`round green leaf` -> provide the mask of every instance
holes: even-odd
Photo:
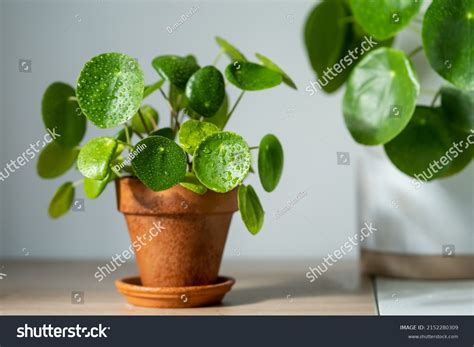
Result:
[[[238,204],[242,219],[247,228],[251,234],[256,235],[261,229],[263,225],[264,221],[264,212],[262,206],[258,197],[255,191],[251,185],[246,186],[242,184],[239,188],[238,197]]]
[[[229,102],[228,95],[226,94],[220,108],[219,109],[213,117],[205,118],[204,121],[207,122],[215,124],[221,131],[225,126],[227,122],[229,114]]]
[[[132,165],[135,173],[140,180],[147,186],[154,191],[160,191],[165,190],[175,185],[181,181],[185,175],[187,168],[186,154],[175,142],[167,138],[160,136],[151,136],[139,142],[135,148],[142,148],[142,151],[132,159]]]
[[[110,164],[116,152],[117,146],[117,142],[114,138],[106,137],[98,137],[87,143],[80,151],[77,162],[79,171],[86,177],[91,179],[100,180],[104,179],[108,175]]]
[[[106,53],[95,57],[85,64],[78,79],[77,88],[77,97],[80,106],[85,116],[97,126],[101,128],[108,128],[115,127],[128,121],[137,111],[143,98],[144,86],[144,75],[139,65],[136,60],[124,54],[116,53]]]
[[[157,111],[152,107],[148,105],[140,106],[141,113],[145,122],[145,126],[138,112],[133,116],[132,120],[131,125],[134,131],[141,134],[145,134],[155,129],[157,125],[159,120],[159,116]]]
[[[154,131],[149,135],[152,136],[162,136],[174,141],[175,137],[175,133],[174,133],[173,129],[169,128],[170,127],[166,127]]]
[[[196,177],[193,173],[191,173],[187,172],[184,178],[180,183],[180,185],[189,190],[201,195],[205,194],[208,190]]]
[[[197,178],[208,188],[217,192],[224,193],[233,189],[243,181],[249,171],[251,160],[251,156],[249,148],[247,144],[241,136],[230,132],[219,132],[209,136],[200,142],[194,154],[193,167]]]
[[[271,134],[268,134],[262,138],[259,146],[258,159],[258,168],[260,180],[265,191],[270,192],[274,190],[278,184],[283,170],[284,156],[283,149],[277,137]]]
[[[86,120],[76,100],[74,88],[67,84],[59,82],[55,82],[48,87],[43,95],[42,104],[42,117],[46,128],[51,130],[55,129],[60,136],[56,138],[56,141],[63,146],[68,147],[73,147],[79,144],[83,138],[86,130]]]
[[[418,106],[411,120],[405,129],[394,139],[385,145],[385,150],[388,156],[395,166],[403,172],[410,176],[417,178],[423,181],[430,180],[451,175],[463,169],[471,161],[471,153],[463,147],[467,143],[464,134],[449,127],[445,118],[440,109]],[[464,140],[464,145],[462,143],[456,147],[453,143],[458,143]]]
[[[101,195],[101,194],[104,190],[109,182],[113,180],[116,177],[114,173],[110,172],[104,179],[100,180],[95,180],[88,178],[84,178],[84,192],[87,198],[91,199],[95,199]]]
[[[224,51],[229,57],[231,60],[236,61],[247,61],[247,60],[243,54],[236,48],[231,44],[229,42],[222,38],[217,36],[215,39],[218,44]]]
[[[464,91],[449,87],[443,87],[441,91],[441,103],[444,113],[450,122],[451,126],[461,131],[468,132],[472,129],[474,129],[474,91]]]
[[[237,87],[243,90],[253,91],[271,88],[281,84],[282,80],[281,74],[263,66],[254,63],[237,61],[227,66],[225,71],[225,75],[228,81]]]
[[[37,171],[39,176],[43,178],[54,178],[60,176],[68,171],[74,164],[77,158],[79,152],[79,148],[75,147],[74,148],[64,147],[54,141],[53,141],[44,148],[40,154],[37,164]]]
[[[473,61],[474,53],[474,1],[470,0],[434,0],[428,8],[424,16],[422,32],[423,45],[429,62],[435,71],[447,80],[459,88],[467,90],[474,90],[474,65]]]
[[[75,188],[73,182],[67,182],[62,184],[55,193],[49,205],[48,213],[51,218],[56,219],[62,216],[70,210],[75,194]]]
[[[184,91],[187,82],[192,75],[198,70],[199,70],[199,66],[196,61],[194,57],[190,56],[185,57],[181,57],[172,55],[166,55],[157,57],[152,61],[152,65],[155,69],[161,76],[163,78],[169,81],[179,89]]]
[[[297,88],[295,84],[288,74],[283,71],[280,67],[268,58],[262,54],[256,53],[256,56],[263,65],[264,66],[282,75],[283,83],[287,84],[289,86],[294,89],[298,89]]]
[[[196,112],[204,117],[213,117],[219,109],[225,97],[225,84],[224,79],[220,71],[213,66],[207,66],[200,69],[193,74],[188,81],[186,87],[186,97],[188,98],[189,106]]]
[[[202,140],[206,137],[212,134],[219,132],[219,128],[215,125],[211,123],[199,121],[191,119],[182,124],[178,134],[179,141],[182,146],[189,154],[193,155],[197,147]]]
[[[313,69],[321,80],[326,69],[333,66],[341,60],[342,55],[348,54],[345,48],[348,39],[350,28],[350,23],[345,19],[351,15],[343,0],[335,0],[333,1],[322,1],[313,9],[306,21],[304,35],[305,43],[311,65]],[[321,83],[322,88],[329,93],[336,90],[345,81],[347,68],[341,73],[336,75],[325,84]]]
[[[423,0],[351,0],[351,7],[354,15],[358,23],[370,34],[378,39],[383,40],[391,37],[408,25],[411,20],[418,12]]]
[[[373,51],[363,58],[351,73],[345,93],[343,103],[343,111],[346,124],[352,136],[357,142],[368,145],[376,145],[386,143],[400,133],[409,121],[413,113],[419,92],[419,84],[416,78],[416,74],[409,61],[403,52],[392,48],[381,48]]]

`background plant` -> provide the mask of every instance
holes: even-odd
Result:
[[[234,113],[245,92],[269,89],[284,83],[295,89],[295,84],[285,72],[268,58],[260,54],[255,54],[260,64],[251,62],[236,48],[224,39],[216,37],[220,51],[213,64],[201,67],[194,56],[163,55],[153,59],[152,64],[161,79],[150,85],[145,85],[142,69],[135,59],[120,53],[107,53],[96,56],[85,64],[78,78],[76,88],[61,82],[52,83],[43,94],[42,113],[45,126],[50,129],[57,128],[61,137],[42,151],[37,166],[39,175],[44,178],[55,178],[65,173],[75,164],[84,178],[76,182],[65,182],[56,191],[49,206],[49,215],[53,218],[59,218],[70,210],[77,187],[83,183],[85,195],[91,199],[97,198],[111,181],[124,176],[135,176],[153,191],[167,190],[177,184],[197,194],[204,194],[209,190],[224,194],[238,187],[238,202],[243,221],[252,234],[258,233],[263,225],[264,212],[259,199],[252,186],[243,184],[244,179],[253,171],[251,150],[258,150],[258,175],[265,191],[270,192],[276,188],[283,170],[283,149],[278,139],[272,133],[263,137],[259,146],[250,147],[240,135],[224,130],[230,118]],[[170,127],[160,127],[160,115],[152,106],[142,104],[144,100],[156,92],[161,94],[170,111]],[[81,147],[86,129],[87,119],[99,128],[122,127],[115,136],[103,136],[92,139]],[[227,84],[225,80],[242,91],[231,108],[226,90]],[[232,60],[222,74],[215,65],[224,53]],[[132,143],[136,136],[138,143]]]
[[[305,27],[305,43],[311,64],[318,76],[322,76],[325,69],[341,61],[350,49],[359,46],[365,36],[372,36],[379,44],[373,49],[330,81],[322,90],[330,94],[346,84],[343,102],[343,112],[346,125],[353,138],[359,143],[366,145],[384,145],[386,154],[395,166],[403,172],[413,177],[420,173],[449,151],[453,158],[436,173],[430,179],[446,177],[459,172],[471,162],[474,151],[465,139],[474,132],[474,65],[472,60],[474,55],[474,0],[433,0],[424,14],[419,13],[422,0],[326,0],[319,3],[308,16]],[[420,87],[412,61],[413,56],[423,50],[430,65],[446,82],[436,93],[430,105],[417,104]],[[421,25],[420,46],[408,54],[391,46],[398,33],[409,25],[417,31],[417,25]],[[464,148],[456,154],[452,150],[453,144],[464,141]]]

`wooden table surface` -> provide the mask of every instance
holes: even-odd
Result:
[[[105,261],[79,261],[75,262],[53,261],[6,261],[1,271],[8,275],[0,281],[0,314],[15,315],[251,315],[378,315],[371,279],[360,275],[357,261],[346,261],[335,264],[321,277],[312,283],[305,277],[307,269],[314,261],[306,260],[285,262],[280,260],[276,261],[225,260],[222,265],[221,274],[234,277],[237,281],[231,292],[227,294],[221,305],[210,307],[187,309],[155,309],[135,307],[126,303],[124,299],[116,290],[113,283],[116,278],[132,276],[138,274],[134,263],[124,264],[102,282],[98,282],[94,275],[99,265],[104,265]],[[84,292],[83,300],[79,304],[72,298],[73,292]]]

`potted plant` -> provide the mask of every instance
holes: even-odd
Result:
[[[44,149],[39,158],[37,170],[40,177],[50,179],[62,175],[75,165],[84,178],[76,182],[64,182],[55,193],[49,206],[49,214],[53,219],[63,216],[71,207],[77,187],[83,184],[85,196],[91,199],[99,197],[108,184],[115,180],[118,209],[125,215],[131,239],[131,249],[135,254],[141,278],[118,283],[119,290],[127,296],[129,301],[138,305],[175,307],[204,305],[219,301],[232,284],[232,280],[223,281],[218,276],[220,264],[231,218],[234,212],[238,210],[249,232],[255,235],[261,230],[264,220],[264,212],[253,186],[242,183],[250,173],[254,173],[251,151],[258,150],[258,164],[255,168],[265,191],[270,192],[275,189],[281,177],[283,166],[283,149],[277,137],[271,134],[265,135],[258,146],[250,146],[240,135],[224,130],[245,92],[263,90],[285,83],[291,87],[296,88],[291,79],[275,64],[263,55],[257,54],[260,64],[248,61],[244,55],[226,40],[217,36],[216,40],[221,49],[213,65],[200,66],[194,56],[163,55],[153,59],[152,64],[160,78],[156,83],[145,85],[142,69],[136,60],[122,53],[109,53],[98,55],[86,63],[79,75],[76,88],[61,82],[55,82],[46,89],[42,102],[43,121],[47,129],[56,129],[59,137]],[[158,113],[151,105],[143,105],[143,101],[156,92],[162,96],[170,111],[170,125],[162,128]],[[100,128],[121,128],[116,135],[97,137],[80,146],[86,130],[87,121]],[[224,75],[228,82],[242,91],[235,102],[230,108]],[[231,60],[223,75],[215,65],[224,52]],[[179,300],[184,291],[194,294],[184,300]]]
[[[306,91],[311,95],[320,91],[333,93],[346,83],[342,106],[346,126],[355,141],[366,146],[359,172],[359,198],[358,205],[360,221],[370,220],[379,231],[367,238],[362,245],[362,264],[365,272],[392,276],[422,278],[473,278],[474,246],[472,242],[472,175],[456,175],[469,167],[474,151],[474,43],[472,33],[474,14],[474,2],[467,0],[432,0],[424,14],[419,14],[423,1],[355,0],[327,0],[319,3],[307,18],[305,29],[305,42],[311,64],[319,80],[308,85]],[[444,81],[430,102],[422,104],[419,90],[433,87],[422,84],[417,76],[413,59],[423,52],[427,58],[424,66],[430,66]],[[409,25],[419,38],[420,44],[409,53],[391,47],[397,34]],[[383,146],[383,150],[376,150],[373,146]]]

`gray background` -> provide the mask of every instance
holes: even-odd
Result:
[[[219,50],[213,36],[220,35],[236,45],[249,57],[258,52],[271,57],[293,77],[300,90],[294,91],[284,86],[262,92],[246,94],[227,128],[243,135],[251,145],[257,145],[262,135],[275,133],[284,144],[286,159],[284,175],[278,189],[272,194],[264,193],[255,175],[249,180],[257,189],[267,213],[265,226],[258,236],[249,235],[237,214],[234,218],[225,253],[226,257],[258,258],[320,257],[337,248],[357,231],[355,195],[355,161],[360,147],[354,143],[344,125],[341,109],[342,90],[330,96],[319,92],[311,97],[305,90],[309,80],[314,80],[304,49],[302,33],[304,21],[315,1],[260,2],[252,1],[187,2],[33,1],[3,1],[1,7],[1,103],[0,170],[11,159],[15,158],[45,133],[40,114],[40,104],[43,91],[52,81],[64,81],[73,85],[82,66],[91,57],[104,52],[119,51],[137,58],[145,72],[147,84],[156,81],[158,76],[149,63],[155,56],[166,54],[196,54],[201,65],[211,64]],[[65,180],[78,180],[80,175],[73,171],[58,180],[42,180],[36,176],[36,159],[0,183],[0,246],[4,257],[23,257],[27,252],[31,258],[108,258],[128,247],[129,241],[123,216],[116,211],[114,187],[110,186],[99,200],[85,202],[85,212],[73,212],[58,221],[52,221],[47,216],[48,203],[57,186]],[[198,3],[199,10],[171,35],[165,30]],[[162,98],[157,92],[148,101],[159,109],[164,126],[169,119]],[[278,220],[274,214],[304,190],[308,194]],[[351,152],[351,166],[338,166],[335,154],[340,151]],[[32,59],[32,73],[19,73],[18,59]],[[100,130],[90,125],[86,138],[113,132]],[[230,85],[231,99],[235,100],[238,91]],[[223,69],[229,60],[223,57],[218,66]],[[76,196],[81,199],[84,195],[80,189]],[[408,40],[407,46],[416,47]]]

